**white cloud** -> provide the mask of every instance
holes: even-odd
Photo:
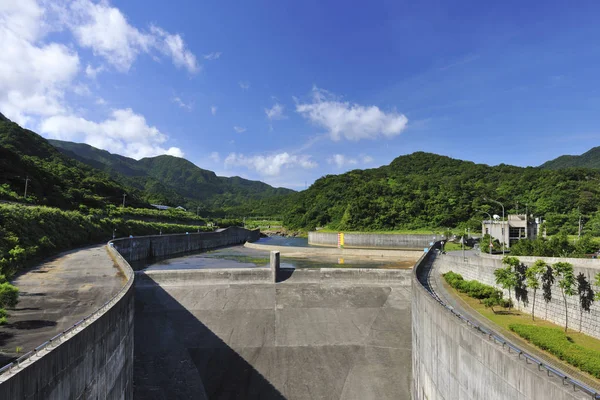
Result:
[[[209,157],[213,162],[218,163],[220,162],[221,158],[220,159],[220,154],[217,152],[212,152]]]
[[[242,90],[248,90],[250,87],[250,83],[246,81],[241,81],[240,80],[239,85]]]
[[[221,52],[214,52],[207,54],[203,55],[203,58],[207,60],[211,61],[219,59],[222,54]]]
[[[225,167],[236,166],[242,166],[256,171],[260,174],[266,176],[278,176],[283,168],[299,167],[305,169],[310,169],[319,166],[307,155],[291,155],[286,152],[276,154],[248,156],[236,153],[230,153],[225,160]]]
[[[184,154],[178,147],[163,148],[162,144],[166,142],[168,137],[153,126],[149,126],[143,116],[135,113],[130,109],[118,109],[112,111],[111,118],[98,122],[90,121],[80,117],[63,115],[54,116],[44,119],[39,127],[41,131],[53,138],[64,140],[81,141],[96,147],[137,159],[163,154],[167,154],[182,158]]]
[[[95,102],[98,105],[105,105],[107,104],[106,100],[101,97],[98,97]]]
[[[276,103],[270,108],[265,108],[265,113],[267,117],[270,120],[279,120],[284,119],[287,117],[283,114],[284,108],[285,107],[278,103]]]
[[[406,127],[408,120],[405,115],[394,112],[385,113],[376,106],[364,106],[341,101],[327,91],[313,87],[313,98],[311,103],[301,104],[296,104],[296,111],[313,123],[326,129],[332,140],[337,141],[343,138],[354,141],[362,139],[374,139],[380,136],[391,138],[401,133]]]
[[[358,161],[357,160],[353,158],[349,158],[341,154],[334,154],[334,155],[328,158],[327,161],[330,164],[334,164],[339,168],[350,165],[357,165]]]
[[[245,127],[235,126],[232,128],[238,133],[242,133],[246,131],[246,128]]]
[[[217,106],[211,106],[210,110],[212,115],[214,115],[212,116],[216,115],[218,108]]]
[[[360,158],[353,158],[340,154],[335,154],[327,158],[327,163],[336,165],[339,168],[356,165],[360,163],[364,164],[368,164],[372,162],[373,158],[367,155],[361,155]]]
[[[105,66],[101,65],[95,68],[88,64],[86,67],[85,72],[87,77],[91,79],[95,79],[99,73],[104,71],[104,67]]]
[[[75,0],[62,10],[66,24],[72,31],[80,46],[92,49],[95,54],[103,57],[112,65],[120,71],[128,71],[140,53],[150,53],[157,51],[171,58],[176,66],[185,68],[191,73],[196,73],[199,69],[195,56],[187,49],[183,40],[179,34],[171,34],[156,26],[151,26],[149,32],[144,32],[129,24],[124,14],[117,8],[113,7],[106,1],[95,3],[89,0]]]
[[[25,0],[17,2],[0,1],[0,108],[7,117],[22,125],[26,125],[33,115],[49,116],[66,111],[62,99],[79,71],[80,63],[77,53],[62,44],[42,42],[45,24],[44,10],[31,0]]]
[[[191,73],[199,72],[200,68],[197,62],[195,55],[188,50],[183,40],[179,34],[170,34],[157,26],[152,26],[151,31],[163,40],[162,44],[160,40],[156,45],[159,50],[172,58],[173,62],[177,66],[186,68]]]
[[[188,103],[183,102],[181,98],[176,96],[172,98],[171,101],[180,107],[185,109],[189,111],[190,110],[192,109],[192,105]]]

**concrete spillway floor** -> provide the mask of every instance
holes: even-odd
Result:
[[[409,399],[411,380],[411,341],[410,288],[399,283],[361,282],[361,278],[325,283],[317,279],[313,284],[307,279],[295,281],[293,277],[282,283],[270,284],[265,282],[229,284],[202,279],[202,271],[197,271],[198,280],[189,280],[189,274],[179,282],[170,280],[161,285],[159,276],[146,275],[143,279],[136,279],[136,298],[134,383],[135,399],[169,399],[173,398],[218,399]]]

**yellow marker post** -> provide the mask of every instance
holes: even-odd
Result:
[[[338,248],[343,248],[344,246],[344,234],[343,232],[339,232],[338,235]]]

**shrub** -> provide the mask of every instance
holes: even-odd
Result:
[[[572,340],[565,332],[558,328],[538,327],[538,326],[519,324],[510,324],[509,329],[541,349],[545,350],[556,356],[560,359],[600,379],[600,352],[595,350],[589,349],[575,343]]]
[[[508,305],[512,306],[512,301],[503,299],[503,295],[501,291],[489,285],[487,285],[475,280],[465,281],[461,275],[451,271],[443,275],[443,276],[450,286],[462,293],[464,293],[471,297],[479,300],[487,307],[493,308],[495,306],[507,307]]]

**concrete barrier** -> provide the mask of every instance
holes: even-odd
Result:
[[[574,266],[598,270],[597,272],[600,271],[600,259],[582,258],[549,257],[523,256],[514,256],[519,258],[522,262],[527,264],[532,263],[539,259],[544,260],[546,263],[553,264],[557,262],[567,262],[573,264]],[[482,258],[502,260],[503,256],[493,254],[481,253],[480,256]]]
[[[467,280],[476,280],[489,285],[496,286],[494,272],[498,268],[503,267],[502,259],[497,257],[470,257],[464,261],[462,257],[446,254],[435,260],[442,274],[451,270],[460,274]],[[600,302],[593,302],[589,312],[581,312],[579,297],[575,296],[567,296],[567,303],[569,328],[581,331],[593,337],[600,338]],[[548,304],[544,301],[542,289],[538,289],[536,296],[536,316],[564,326],[565,322],[565,306],[560,289],[555,282],[552,288],[552,299]],[[594,282],[594,277],[598,270],[595,266],[590,268],[588,263],[582,263],[574,266],[575,277],[582,272],[590,282]],[[514,301],[514,290],[512,294],[515,305],[518,309],[528,313],[532,313],[533,301],[533,291],[528,289],[528,303]],[[552,264],[552,258],[534,257],[517,257],[526,265],[531,265],[536,259],[543,259]],[[556,258],[561,261],[578,259],[564,259]],[[594,287],[594,291],[600,291],[599,287]],[[505,298],[509,293],[505,290]]]
[[[231,227],[213,232],[207,232],[183,234],[159,235],[117,239],[113,241],[115,247],[124,258],[129,262],[137,262],[160,258],[166,258],[187,253],[206,250],[231,245],[241,244],[258,240],[260,237],[260,230],[249,230],[237,227]]]
[[[339,257],[352,256],[378,258],[392,258],[394,259],[405,258],[416,260],[423,254],[423,249],[417,250],[406,250],[401,249],[397,250],[383,249],[363,249],[353,248],[349,249],[303,247],[266,245],[255,243],[247,243],[243,246],[253,249],[267,251],[278,251],[282,256],[291,257],[311,257],[320,256]]]
[[[134,301],[133,271],[129,265],[110,245],[109,252],[126,277],[126,284],[117,294],[92,315],[81,321],[64,333],[56,336],[40,346],[30,354],[24,356],[10,368],[0,376],[0,399],[72,399],[87,398],[110,399],[131,399],[133,395],[133,349]]]
[[[435,234],[387,234],[353,233],[344,233],[344,248],[368,248],[391,249],[405,249],[422,250],[427,247],[434,239]],[[338,233],[309,232],[308,237],[308,243],[312,245],[330,246],[337,247],[338,243]]]
[[[412,396],[414,400],[435,399],[459,399],[476,400],[481,399],[502,400],[549,399],[559,400],[591,398],[590,394],[580,390],[575,390],[569,380],[566,385],[562,378],[550,373],[535,363],[527,360],[519,353],[494,341],[438,302],[421,283],[418,278],[432,256],[431,254],[422,259],[415,267],[415,272],[412,277],[412,336],[413,382]]]

